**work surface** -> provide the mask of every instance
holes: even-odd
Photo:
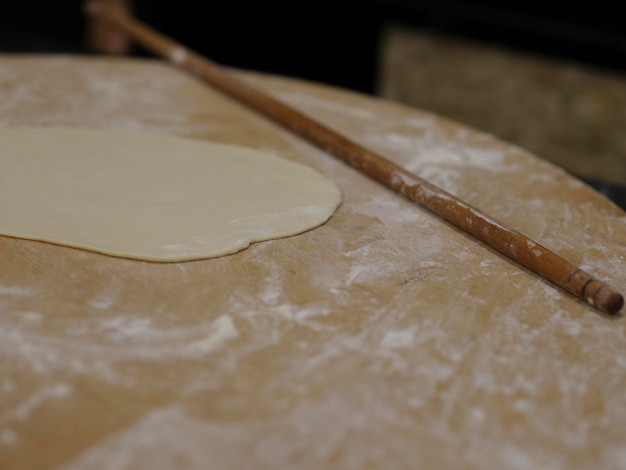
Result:
[[[171,264],[132,261],[44,243],[0,237],[0,469],[281,468],[507,468],[626,468],[626,331],[624,319],[605,317],[446,223],[180,71],[156,61],[100,58],[4,56],[0,58],[0,121],[2,126],[69,125],[146,130],[250,146],[306,164],[336,181],[343,194],[343,204],[327,224],[298,236],[260,243],[234,255],[210,260]],[[240,72],[243,78],[469,202],[623,291],[626,287],[626,213],[561,170],[513,146],[423,112],[372,98],[313,84]]]

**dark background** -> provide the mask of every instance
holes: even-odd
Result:
[[[376,93],[378,47],[383,26],[391,22],[504,46],[544,56],[562,58],[605,69],[626,71],[626,30],[617,2],[569,2],[424,0],[298,1],[281,1],[243,2],[233,0],[217,2],[134,0],[135,16],[195,50],[222,64],[318,81],[370,93]],[[84,19],[81,0],[9,2],[5,0],[0,18],[0,52],[70,52],[89,53],[84,46]]]

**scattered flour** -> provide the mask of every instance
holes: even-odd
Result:
[[[10,409],[0,416],[0,423],[12,422],[26,419],[33,411],[41,406],[46,402],[50,400],[59,399],[63,398],[71,394],[73,390],[71,386],[65,383],[58,383],[43,387],[28,397],[14,408]]]
[[[381,344],[382,348],[393,349],[402,349],[407,348],[411,346],[416,332],[416,327],[412,327],[404,330],[392,330],[387,332],[382,339]]]
[[[227,315],[222,315],[215,320],[213,324],[213,329],[208,336],[200,340],[190,343],[185,350],[192,354],[207,354],[217,349],[227,341],[238,337],[239,333],[231,317]]]
[[[14,296],[19,297],[30,296],[34,294],[34,290],[28,287],[16,286],[0,285],[0,296]]]

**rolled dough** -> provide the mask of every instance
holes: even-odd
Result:
[[[0,129],[0,234],[67,245],[112,255],[154,261],[180,261],[220,256],[241,250],[253,242],[294,235],[322,224],[331,216],[341,201],[340,192],[334,183],[308,167],[248,148],[145,132],[63,127]]]

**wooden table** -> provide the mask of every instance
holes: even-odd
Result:
[[[307,164],[336,181],[345,200],[329,223],[299,236],[260,243],[231,256],[195,262],[164,264],[127,260],[39,242],[0,237],[0,469],[285,468],[312,469],[475,468],[624,468],[626,457],[626,335],[624,319],[605,317],[427,212],[180,71],[158,61],[96,57],[0,56],[0,125],[68,125],[147,130],[250,146]],[[626,287],[626,213],[563,171],[512,145],[428,113],[364,95],[284,78],[238,71],[239,76],[473,204],[622,290]]]

